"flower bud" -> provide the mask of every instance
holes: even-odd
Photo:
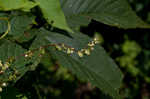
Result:
[[[78,53],[79,57],[83,57],[83,53],[80,51],[78,51]]]

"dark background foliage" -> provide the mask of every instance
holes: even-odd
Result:
[[[102,45],[116,62],[124,73],[124,79],[122,85],[120,89],[120,93],[123,97],[123,99],[150,99],[150,71],[149,73],[150,67],[150,40],[149,42],[150,34],[150,29],[131,29],[129,30],[119,29],[115,27],[111,27],[107,25],[94,21],[92,21],[88,27],[82,27],[81,30],[86,34],[92,37],[96,34],[100,36],[102,40]],[[111,99],[110,97],[106,96],[98,89],[83,81],[78,79],[69,71],[60,66],[55,59],[52,59],[50,55],[46,55],[35,71],[28,72],[25,76],[17,82],[14,87],[6,88],[5,90],[2,94],[4,94],[3,97],[5,99],[5,95],[8,96],[5,92],[6,90],[8,92],[13,90],[18,96],[18,98],[29,99],[107,99]],[[130,3],[134,11],[136,11],[137,15],[150,24],[150,0],[129,0],[129,4]],[[11,96],[10,94],[10,99],[13,97],[13,92]],[[42,20],[37,20],[40,21]]]

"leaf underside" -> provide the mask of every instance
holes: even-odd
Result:
[[[91,55],[87,56],[85,56],[82,58],[80,58],[77,54],[67,55],[66,53],[59,51],[57,51],[52,47],[49,48],[51,55],[53,55],[58,61],[61,65],[69,69],[81,79],[83,79],[90,82],[94,85],[96,86],[106,93],[116,98],[117,97],[119,97],[118,90],[120,86],[122,78],[122,74],[117,66],[113,61],[106,53],[103,48],[98,45],[96,45],[94,51],[91,52]],[[58,33],[47,31],[43,29],[40,30],[41,34],[47,35],[45,36],[39,36],[45,38],[47,42],[54,44],[63,43],[68,45],[69,46],[79,50],[80,49],[84,48],[91,39],[90,39],[86,36],[82,34],[77,32],[77,33],[70,35],[72,37],[68,37]]]

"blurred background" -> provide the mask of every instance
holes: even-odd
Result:
[[[101,23],[95,22],[97,21],[92,21],[88,27],[82,27],[81,30],[84,33],[92,37],[96,36],[100,38],[101,44],[106,50],[108,54],[112,57],[121,69],[124,75],[124,78],[120,89],[120,93],[124,99],[150,99],[150,29],[134,29],[126,30],[108,26]],[[69,71],[64,68],[57,63],[58,62],[49,55],[45,55],[42,61],[37,68],[36,71],[30,71],[15,84],[15,87],[11,88],[6,88],[5,90],[12,92],[10,93],[1,93],[8,97],[3,97],[3,99],[12,99],[13,95],[16,94],[18,98],[16,99],[111,99],[111,97],[105,95],[98,89],[90,85],[90,83],[80,80]],[[133,9],[137,14],[141,18],[148,23],[150,23],[150,0],[128,0]]]

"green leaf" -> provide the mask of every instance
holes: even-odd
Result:
[[[10,29],[8,33],[8,35],[12,35],[14,39],[18,39],[22,37],[23,39],[20,41],[24,41],[22,40],[26,38],[27,38],[26,36],[28,36],[28,38],[28,39],[31,37],[29,37],[31,34],[29,36],[29,33],[24,31],[27,31],[31,28],[35,18],[34,16],[26,15],[11,15],[9,16],[8,16],[5,18],[10,17],[9,24],[10,22]],[[0,34],[5,32],[7,30],[8,26],[8,25],[7,21],[3,20],[1,20],[0,23]]]
[[[34,2],[28,1],[29,2],[25,2],[24,7],[20,10],[27,12],[29,12],[31,8],[33,8],[38,5],[38,4]]]
[[[30,41],[31,40],[35,37],[38,33],[37,29],[30,29],[32,30],[27,30],[22,34],[15,37],[16,40],[21,43]]]
[[[68,27],[68,23],[67,25],[66,20],[63,12],[62,12],[59,0],[35,0],[39,5],[39,6],[41,9],[43,13],[44,17],[47,21],[48,23],[54,25],[52,26],[57,27],[61,29],[67,30],[69,32],[74,32]]]
[[[0,10],[3,11],[17,10],[18,9],[25,11],[31,11],[29,10],[37,5],[37,4],[28,0],[0,0]]]
[[[68,22],[72,19],[73,21],[75,17],[83,17],[90,20],[93,19],[100,22],[113,26],[117,26],[117,27],[126,29],[131,28],[150,28],[150,25],[147,24],[142,21],[132,10],[126,0],[91,0],[60,0],[61,2],[62,7],[66,17],[69,21]],[[82,19],[78,19],[78,20],[75,24],[78,22],[79,22],[79,26]]]
[[[15,77],[14,78],[16,81],[16,77],[13,76],[15,76],[14,71],[17,71],[19,74],[18,78],[21,78],[19,77],[23,75],[21,74],[24,74],[27,70],[27,68],[25,68],[25,63],[27,62],[23,61],[26,59],[22,56],[21,56],[26,50],[15,44],[8,41],[4,41],[6,42],[4,43],[0,46],[0,59],[3,63],[4,65],[11,57],[12,59],[12,57],[16,59],[15,63],[9,64],[12,66],[4,72],[3,75],[0,76],[0,81],[3,82],[7,82],[11,80],[9,78]],[[11,70],[12,68],[12,72]]]
[[[8,61],[10,65],[0,76],[0,83],[5,83],[12,82],[14,83],[20,79],[26,72],[30,70],[34,70],[40,61],[41,57],[39,57],[40,51],[41,50],[34,51],[36,52],[31,52],[32,57],[25,57],[25,53],[27,53],[27,50],[22,48],[22,47],[16,44],[9,41],[5,41],[5,43],[3,43],[0,47],[0,59],[2,62],[2,64],[4,64]],[[12,60],[12,62],[9,62],[10,61],[8,60]]]
[[[8,27],[7,28],[8,24],[6,20],[0,20],[0,34],[6,31]]]
[[[31,23],[32,25],[35,18],[36,17],[32,16],[23,15],[21,16],[13,16],[11,20],[10,19],[11,28],[9,33],[7,33],[14,36],[18,36],[23,34],[26,30],[30,29],[31,25]]]
[[[8,22],[2,18],[7,18],[8,16],[8,14],[4,13],[0,13],[0,34],[6,31],[8,27]]]
[[[85,56],[82,58],[80,58],[77,54],[67,55],[66,53],[57,51],[55,49],[51,48],[50,47],[51,55],[54,55],[58,60],[58,62],[64,66],[69,69],[81,79],[87,80],[88,81],[99,88],[106,93],[114,97],[115,97],[115,99],[119,97],[118,90],[118,89],[120,86],[122,78],[122,74],[119,69],[110,57],[108,56],[103,48],[99,46],[96,46],[94,51],[92,51],[90,56]],[[63,43],[67,45],[76,49],[81,49],[85,47],[90,40],[88,37],[80,33],[72,34],[71,36],[72,38],[62,35],[58,33],[45,31],[46,30],[41,30],[41,33],[45,33],[43,35],[48,35],[45,37],[50,43],[54,44]],[[45,36],[41,36],[43,37]]]
[[[91,20],[88,18],[81,16],[77,16],[79,17],[74,17],[68,18],[67,16],[67,20],[68,24],[70,27],[71,28],[74,30],[80,30],[80,26],[87,26],[90,22]]]

